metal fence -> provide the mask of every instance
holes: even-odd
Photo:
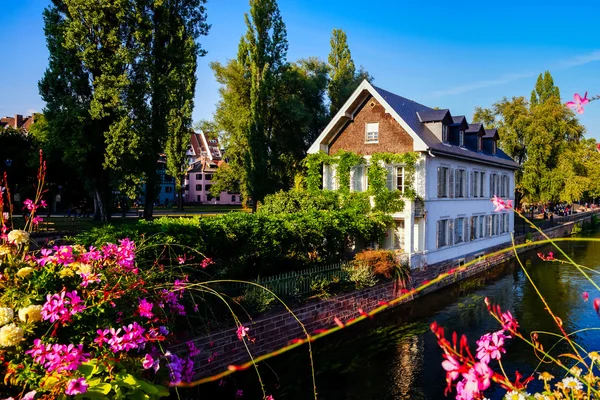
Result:
[[[535,220],[535,224],[539,229],[544,230],[564,224],[578,219],[584,216],[589,216],[600,212],[598,209],[590,210],[590,211],[575,213],[566,216],[553,218],[552,220],[548,219],[541,222],[539,220]],[[532,227],[523,219],[515,215],[515,236],[525,235],[528,233],[533,233],[537,231]],[[530,216],[529,212],[524,214],[529,218]]]
[[[293,271],[269,277],[256,279],[253,282],[261,285],[274,292],[277,296],[284,297],[296,296],[309,294],[317,290],[318,284],[323,281],[328,282],[344,281],[349,277],[346,268],[352,264],[348,262],[312,267],[312,268],[299,271]],[[231,282],[233,283],[223,283],[219,290],[230,296],[241,296],[247,289],[252,289],[253,285],[245,283]]]

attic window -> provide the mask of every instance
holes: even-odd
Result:
[[[497,144],[496,140],[493,140],[492,144],[493,146],[492,150],[492,154],[494,154],[495,155],[497,151]]]
[[[478,151],[482,151],[482,137],[480,136],[479,135],[477,145],[477,149]]]
[[[369,104],[369,106],[371,109],[375,107],[376,105],[375,101],[372,100]]]
[[[378,143],[378,141],[379,123],[366,123],[366,124],[365,131],[366,129],[365,143]]]
[[[444,124],[442,124],[442,142],[447,143],[448,141],[448,126]]]
[[[464,147],[464,132],[465,131],[461,130],[459,132],[459,145],[460,147]]]

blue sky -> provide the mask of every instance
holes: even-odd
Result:
[[[331,30],[340,27],[347,32],[352,55],[357,65],[362,65],[374,76],[376,85],[424,104],[450,109],[453,115],[465,114],[470,120],[475,106],[488,106],[505,96],[529,96],[537,75],[545,70],[550,70],[564,100],[570,100],[574,92],[600,94],[600,36],[594,32],[600,12],[600,2],[587,0],[577,2],[553,1],[509,1],[503,2],[469,1],[456,2],[432,0],[425,2],[382,0],[369,2],[354,0],[278,0],[288,32],[289,48],[288,59],[292,61],[310,56],[327,57]],[[0,47],[4,50],[0,62],[0,115],[26,114],[44,108],[37,90],[37,82],[46,68],[48,55],[45,45],[41,13],[49,0],[3,0],[3,17],[0,26]],[[211,61],[225,61],[236,56],[239,39],[245,30],[243,15],[248,9],[248,0],[209,0],[207,7],[211,33],[200,41],[208,53],[199,63],[194,120],[210,118],[218,100],[218,86],[209,67]],[[600,139],[600,102],[590,104],[580,121],[588,128],[588,135]]]

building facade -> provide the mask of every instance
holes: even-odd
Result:
[[[219,168],[226,164],[217,139],[208,139],[204,133],[191,133],[191,145],[188,151],[188,156],[189,168],[185,183],[185,202],[190,203],[224,205],[242,205],[241,197],[239,193],[233,193],[224,191],[216,196],[211,195],[211,190],[213,177]]]
[[[494,213],[491,197],[496,195],[505,199],[514,199],[514,173],[520,167],[498,147],[498,134],[496,130],[486,130],[479,124],[469,124],[464,116],[452,116],[449,110],[436,110],[394,94],[364,81],[357,89],[309,149],[309,153],[324,152],[331,155],[342,149],[363,155],[368,165],[371,154],[383,152],[401,153],[416,152],[418,156],[412,184],[418,197],[416,201],[406,201],[404,211],[393,214],[394,224],[388,228],[383,247],[401,253],[414,268],[454,259],[459,263],[461,256],[481,252],[490,247],[510,241],[510,234],[514,227],[513,212]],[[386,165],[388,189],[403,192],[407,184],[404,165]],[[365,165],[352,168],[350,179],[352,191],[366,191],[369,185]],[[323,189],[337,189],[334,167],[323,168]]]

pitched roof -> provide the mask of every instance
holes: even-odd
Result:
[[[464,129],[465,131],[468,127],[468,124],[465,116],[452,116],[452,122],[453,120],[452,126],[457,126]]]
[[[421,123],[416,113],[436,111],[428,107],[375,86],[372,86],[375,90],[429,148],[433,153],[464,159],[473,159],[488,163],[495,164],[514,169],[518,169],[519,165],[509,156],[499,148],[495,155],[485,149],[481,152],[476,151],[476,147],[470,146],[466,148],[462,148],[458,145],[443,143],[427,128],[426,124]],[[474,128],[473,134],[482,131],[484,134],[482,124],[469,124],[469,130]]]
[[[431,122],[438,122],[442,121],[448,124],[453,123],[449,110],[445,109],[441,109],[437,110],[433,108],[432,110],[428,110],[417,112],[417,115],[420,121],[424,123]]]
[[[466,130],[465,131],[466,134],[478,134],[483,135],[485,134],[485,130],[483,129],[483,125],[479,123],[475,123],[473,124],[468,124],[468,129]]]
[[[494,128],[495,129],[485,129],[485,134],[483,137],[483,139],[499,139],[499,137],[498,130]]]

